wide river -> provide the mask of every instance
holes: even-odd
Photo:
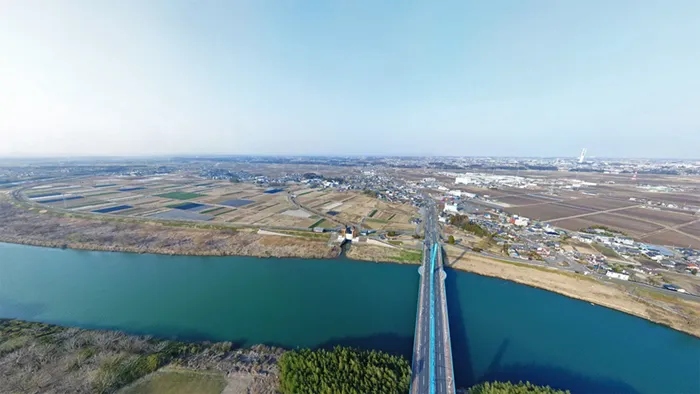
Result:
[[[0,316],[89,328],[105,328],[183,339],[227,340],[243,345],[263,343],[293,348],[344,345],[381,349],[411,357],[419,277],[415,266],[358,262],[342,258],[333,260],[263,259],[240,257],[189,257],[61,250],[0,243]],[[447,289],[455,374],[459,387],[483,380],[524,380],[579,392],[632,393],[700,393],[700,340],[638,318],[544,291],[500,280],[448,270]]]

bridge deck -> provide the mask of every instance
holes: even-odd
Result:
[[[455,393],[449,327],[449,320],[447,311],[442,254],[442,249],[439,243],[436,215],[433,207],[425,216],[425,238],[423,262],[419,270],[421,274],[412,363],[412,370],[411,393],[427,393],[432,394],[441,393]]]

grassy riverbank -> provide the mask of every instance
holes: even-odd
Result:
[[[372,245],[359,245],[352,245],[347,251],[345,255],[351,259],[364,261],[385,262],[404,264],[420,264],[422,259],[422,252],[417,250],[408,250],[400,248],[394,248]]]

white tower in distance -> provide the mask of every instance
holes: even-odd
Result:
[[[584,148],[581,153],[579,158],[578,163],[581,164],[584,162],[586,152],[586,148]]]

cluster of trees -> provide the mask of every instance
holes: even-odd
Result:
[[[467,215],[454,215],[449,218],[449,223],[466,231],[474,234],[481,237],[490,237],[491,235],[488,231],[469,219]]]
[[[585,229],[579,231],[597,234],[599,233],[593,230],[600,230],[604,231],[601,235],[612,237],[619,235],[627,236],[627,234],[619,230],[615,229],[602,225],[593,225]]]
[[[548,386],[538,386],[528,382],[515,384],[508,382],[485,382],[471,387],[468,391],[469,394],[570,394],[569,391],[556,390]]]
[[[543,261],[544,260],[542,256],[538,253],[534,251],[530,251],[530,252],[528,255],[528,256],[530,260],[534,260]]]
[[[322,349],[318,350],[305,349],[286,352],[279,360],[278,364],[280,372],[280,389],[282,393],[355,393],[359,394],[374,393],[405,393],[409,391],[411,370],[409,364],[403,357],[395,356],[379,351],[358,350],[345,347],[336,347],[331,351]]]
[[[304,173],[302,176],[303,179],[323,179],[323,176],[312,172],[308,172],[310,173]]]
[[[374,190],[368,189],[364,189],[362,193],[370,197],[374,197],[374,198],[378,197],[379,194],[380,193]]]

